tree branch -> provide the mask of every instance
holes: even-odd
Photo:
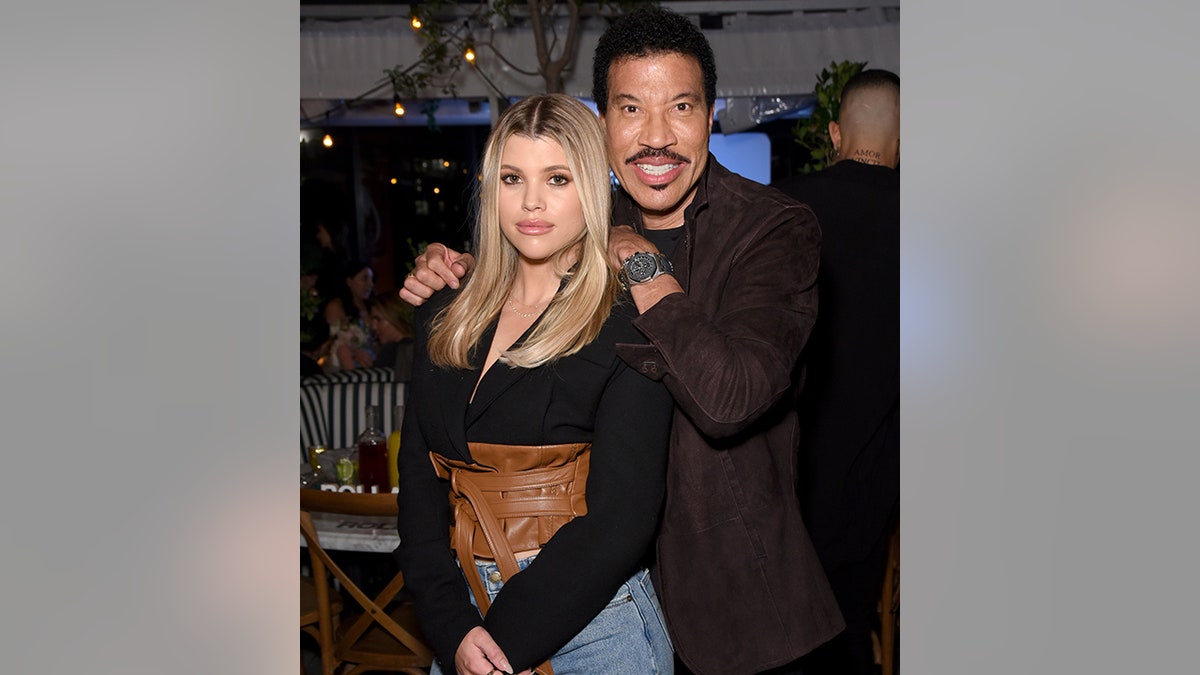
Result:
[[[568,5],[570,14],[569,19],[569,25],[566,42],[559,58],[553,60],[543,64],[543,76],[546,83],[547,91],[562,92],[562,74],[564,69],[574,61],[579,30],[579,9],[578,0],[569,0]]]
[[[494,31],[489,31],[489,39],[485,42],[481,42],[476,46],[486,47],[507,66],[517,72],[527,76],[540,76],[540,71],[536,70],[532,71],[519,67],[504,56],[494,45]]]

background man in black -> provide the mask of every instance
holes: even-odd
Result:
[[[871,633],[883,578],[888,538],[899,516],[899,150],[899,77],[885,70],[866,70],[850,80],[843,90],[839,119],[828,127],[839,161],[819,173],[782,180],[775,186],[815,211],[822,231],[818,318],[805,353],[808,379],[799,400],[802,428],[800,495],[808,528],[847,623],[846,631],[804,659],[804,675],[875,673]]]

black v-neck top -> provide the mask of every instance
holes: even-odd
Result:
[[[676,249],[684,231],[683,224],[674,228],[653,230],[647,229],[642,232],[643,236],[658,248],[660,253],[664,254],[668,259],[673,258]]]
[[[664,493],[666,454],[673,401],[664,386],[635,372],[616,356],[616,344],[645,344],[645,338],[631,325],[638,312],[627,294],[617,303],[597,339],[577,353],[537,368],[512,368],[498,361],[480,380],[482,362],[495,330],[495,322],[481,338],[476,359],[470,371],[432,366],[426,348],[430,320],[454,297],[455,292],[445,289],[417,310],[413,378],[409,388],[399,461],[400,483],[398,529],[402,541],[394,554],[416,599],[421,625],[445,672],[453,673],[454,654],[463,637],[473,626],[484,625],[518,672],[550,657],[600,613],[617,589],[644,562],[656,530]],[[530,445],[592,442],[592,456],[587,488],[588,512],[560,529],[528,568],[506,583],[483,621],[469,600],[469,591],[450,550],[447,484],[435,476],[428,454],[431,449],[451,458],[470,460],[467,441]]]

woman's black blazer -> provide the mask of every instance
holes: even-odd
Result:
[[[422,627],[445,671],[453,672],[454,654],[463,637],[473,626],[484,625],[518,672],[551,656],[592,620],[612,598],[621,584],[644,563],[656,530],[662,504],[672,399],[664,386],[633,371],[616,354],[616,344],[645,344],[645,338],[631,325],[638,312],[627,294],[619,300],[597,338],[578,353],[534,369],[512,368],[498,362],[491,367],[471,398],[496,323],[483,335],[471,371],[433,366],[426,351],[429,322],[456,293],[445,289],[417,310],[413,376],[409,387],[399,460],[398,530],[402,541],[394,554],[415,597]],[[592,442],[592,456],[587,488],[588,512],[560,529],[528,568],[506,583],[484,621],[469,600],[469,592],[449,547],[449,515],[446,483],[435,476],[428,454],[432,449],[448,457],[470,460],[467,441],[531,445]]]

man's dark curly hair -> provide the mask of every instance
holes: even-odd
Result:
[[[685,16],[657,7],[643,7],[618,17],[600,38],[595,51],[593,65],[593,98],[600,113],[605,115],[608,101],[608,75],[612,64],[625,58],[643,57],[667,53],[676,53],[696,59],[702,72],[705,100],[710,112],[715,102],[716,80],[716,67],[711,47],[700,29]]]

